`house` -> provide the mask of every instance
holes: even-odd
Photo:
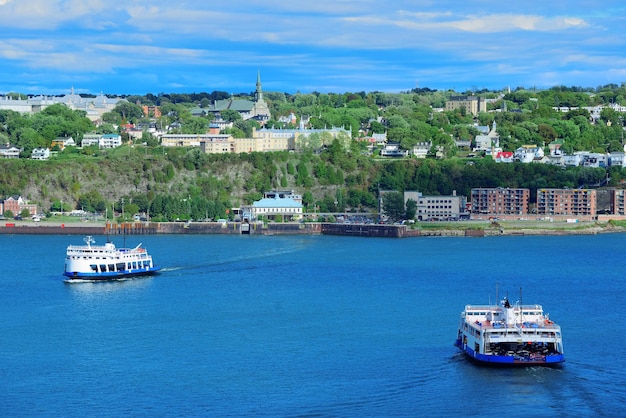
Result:
[[[391,157],[398,158],[407,156],[408,152],[408,151],[400,149],[400,144],[394,143],[387,143],[382,150],[381,149],[380,155],[384,157]]]
[[[100,146],[99,145],[99,143],[102,135],[98,134],[84,134],[81,142],[81,146],[84,147],[88,147],[94,145]]]
[[[104,134],[101,138],[99,144],[99,148],[104,149],[116,148],[122,145],[121,135],[117,134]]]
[[[294,125],[297,123],[297,119],[295,114],[292,112],[287,116],[280,116],[277,121],[281,123]]]
[[[524,145],[516,150],[513,156],[513,160],[525,163],[530,163],[536,161],[543,160],[544,156],[544,152],[542,148],[538,146],[532,145]]]
[[[4,145],[0,145],[0,157],[7,158],[19,158],[20,153],[23,152],[23,149],[9,144],[8,143]]]
[[[73,138],[71,137],[57,137],[57,138],[53,140],[51,144],[51,148],[58,146],[60,150],[62,150],[66,147],[71,146],[76,146],[76,144]]]
[[[48,160],[50,155],[50,150],[47,148],[36,148],[32,150],[31,159],[38,160]]]
[[[373,133],[372,136],[376,145],[376,146],[383,147],[387,142],[387,136],[386,132],[381,134],[377,133]]]
[[[413,146],[412,154],[418,159],[422,159],[426,158],[432,147],[432,141],[427,141],[425,142],[419,142]]]
[[[514,153],[510,151],[499,151],[501,152],[496,152],[493,157],[495,161],[495,162],[502,163],[512,163],[513,159]]]
[[[609,154],[608,159],[608,165],[611,166],[617,166],[624,167],[626,166],[626,162],[625,153],[623,152],[613,152]]]
[[[471,140],[465,139],[456,139],[455,142],[456,147],[462,149],[467,149],[467,150],[471,149]]]
[[[582,165],[586,167],[591,167],[595,168],[602,167],[604,168],[608,166],[608,155],[604,154],[594,153],[589,153],[583,156]]]
[[[499,136],[497,133],[497,126],[495,120],[494,121],[491,130],[486,134],[476,135],[475,140],[475,148],[472,150],[475,152],[484,152],[491,153],[493,147],[499,147]]]
[[[581,164],[583,157],[580,153],[576,153],[572,155],[563,155],[562,159],[564,167],[565,166],[578,166]]]

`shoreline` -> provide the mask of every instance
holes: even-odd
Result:
[[[218,223],[214,222],[183,223],[179,222],[156,223],[146,222],[134,222],[115,224],[95,221],[85,222],[55,222],[12,221],[0,224],[0,234],[85,235],[125,235],[194,234],[229,234],[294,235],[300,234],[317,235],[338,235],[372,237],[473,237],[502,236],[536,236],[591,235],[626,232],[626,228],[608,223],[587,222],[579,224],[553,223],[547,224],[514,222],[491,223],[482,221],[435,223],[418,223],[413,226],[398,225],[320,223],[263,223],[244,224],[237,222]]]

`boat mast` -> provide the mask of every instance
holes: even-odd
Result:
[[[524,308],[524,304],[522,300],[522,289],[520,286],[519,291],[519,315],[520,321],[524,322],[524,311],[523,306]]]

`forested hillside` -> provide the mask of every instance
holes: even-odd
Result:
[[[597,185],[607,176],[607,170],[599,168],[576,168],[564,169],[553,166],[534,164],[498,164],[489,159],[407,160],[376,160],[358,153],[344,151],[339,147],[331,147],[319,154],[265,153],[222,155],[201,154],[198,149],[168,149],[166,153],[158,148],[125,146],[102,156],[67,155],[45,161],[0,159],[0,196],[20,195],[42,207],[46,211],[76,209],[101,212],[114,207],[119,211],[124,201],[127,214],[149,212],[153,220],[217,219],[228,216],[225,210],[258,200],[264,191],[275,189],[292,189],[303,195],[303,203],[308,210],[326,212],[351,211],[377,211],[378,190],[417,190],[428,195],[450,195],[455,189],[458,194],[469,196],[472,187],[529,187],[534,198],[537,187],[576,187]],[[624,169],[610,169],[611,184],[618,185],[626,176]]]

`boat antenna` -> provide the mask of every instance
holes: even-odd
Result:
[[[110,243],[110,235],[109,237],[110,230],[110,226],[108,218],[108,207],[105,206],[105,231],[106,235],[107,243]]]

